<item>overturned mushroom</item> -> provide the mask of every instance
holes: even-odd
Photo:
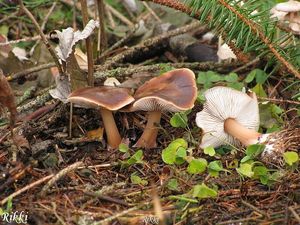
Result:
[[[202,129],[204,133],[200,147],[204,148],[209,146],[218,147],[224,144],[231,144],[237,146],[241,144],[246,146],[253,144],[264,144],[265,148],[261,155],[262,161],[274,164],[280,164],[282,161],[283,154],[287,149],[296,151],[300,149],[300,128],[295,128],[269,134],[262,134],[257,132],[259,125],[259,113],[257,100],[254,93],[248,94],[226,87],[215,87],[206,91],[204,95],[206,99],[203,110],[196,115],[196,125]]]
[[[116,149],[121,142],[121,137],[115,122],[112,112],[118,110],[123,107],[133,102],[134,98],[129,95],[129,91],[124,88],[107,87],[89,87],[76,90],[69,95],[68,100],[70,102],[80,105],[93,108],[99,108],[102,118],[109,146]]]
[[[163,74],[148,81],[137,90],[134,96],[135,101],[130,108],[130,111],[135,111],[139,110],[148,111],[148,119],[146,127],[142,135],[135,145],[135,147],[152,148],[156,147],[156,139],[158,131],[157,123],[159,125],[161,117],[161,112],[173,112],[184,111],[192,108],[197,95],[197,89],[195,81],[195,75],[191,70],[183,68],[184,69],[176,69]]]
[[[226,87],[215,87],[208,90],[204,93],[206,100],[203,110],[196,115],[196,123],[198,127],[202,128],[204,135],[200,147],[204,148],[210,146],[217,147],[223,144],[239,145],[240,141],[244,145],[248,145],[256,143],[259,137],[261,136],[257,131],[259,127],[259,112],[257,100],[255,94],[251,96],[239,91]]]

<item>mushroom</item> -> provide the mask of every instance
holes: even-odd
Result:
[[[107,137],[108,145],[113,148],[117,148],[121,142],[122,139],[119,132],[114,119],[112,112],[120,109],[134,101],[134,99],[129,93],[128,89],[104,86],[102,87],[89,87],[78,89],[71,93],[68,98],[68,101],[82,106],[94,108],[99,108],[102,118],[104,125],[105,130]]]
[[[226,87],[222,87],[218,86],[207,90],[204,94],[206,101],[201,112],[198,112],[196,116],[196,123],[198,127],[202,128],[204,135],[200,147],[203,148],[210,146],[217,147],[223,144],[239,145],[241,143],[247,146],[251,144],[257,143],[258,139],[261,135],[257,131],[259,127],[259,112],[257,99],[254,93],[250,96],[245,93]]]
[[[289,26],[291,30],[298,34],[300,34],[300,17],[298,13],[300,10],[300,2],[292,0],[287,1],[289,2],[280,3],[276,5],[271,10],[272,17],[275,17],[279,19],[277,20],[284,21],[289,21]]]
[[[165,73],[157,77],[151,79],[137,89],[134,95],[135,101],[130,107],[129,111],[135,111],[139,110],[148,111],[148,120],[144,132],[135,145],[135,147],[150,148],[156,147],[156,139],[158,132],[158,128],[157,126],[160,122],[162,112],[173,112],[184,111],[193,108],[197,94],[197,90],[194,73],[190,70],[185,68],[180,69],[176,69]]]
[[[242,145],[247,146],[254,144],[264,144],[265,148],[261,155],[261,159],[263,162],[275,164],[282,164],[283,153],[287,150],[294,151],[300,150],[300,128],[291,128],[281,131],[268,134],[262,134],[257,132],[259,125],[259,112],[257,99],[254,93],[247,94],[227,87],[216,87],[209,89],[204,93],[206,100],[202,111],[197,113],[196,118],[196,125],[202,129],[204,133],[200,147],[204,148],[209,146],[218,147],[224,144],[230,144],[236,146]]]

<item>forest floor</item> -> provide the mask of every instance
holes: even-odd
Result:
[[[10,135],[9,117],[3,113],[0,123],[0,224],[94,224],[177,224],[300,224],[300,181],[298,159],[284,165],[265,164],[258,158],[251,158],[251,168],[245,169],[243,159],[247,153],[247,149],[225,146],[206,153],[200,147],[202,133],[195,123],[196,114],[203,109],[203,92],[213,86],[228,86],[240,90],[244,86],[253,90],[258,96],[261,121],[260,132],[276,132],[291,127],[299,128],[300,116],[299,79],[292,76],[283,76],[281,71],[270,74],[264,71],[266,61],[251,57],[246,63],[236,59],[218,62],[216,37],[209,40],[203,38],[209,29],[185,14],[153,4],[145,5],[139,2],[140,11],[133,15],[120,4],[109,1],[113,9],[108,10],[106,24],[108,32],[108,50],[94,61],[95,86],[101,86],[108,77],[115,77],[127,87],[135,89],[151,78],[175,68],[188,68],[195,72],[199,95],[193,108],[185,113],[163,113],[157,139],[157,148],[143,149],[133,147],[145,128],[147,112],[114,112],[115,120],[124,142],[117,150],[108,147],[99,110],[76,107],[70,108],[70,103],[63,103],[66,93],[53,97],[48,90],[55,89],[57,74],[53,60],[37,34],[31,22],[14,6],[3,5],[0,15],[0,43],[37,35],[36,38],[0,46],[0,67],[9,82],[16,100],[18,115],[15,119],[14,140]],[[71,1],[59,1],[55,4],[50,1],[30,4],[24,0],[40,24],[46,23],[45,33],[66,28],[72,24],[78,23],[79,19],[70,12],[75,9],[80,14],[79,6],[72,6]],[[167,161],[161,155],[177,140],[184,140],[184,157],[175,151],[176,157],[181,163]],[[194,168],[199,172],[190,172],[192,159],[206,160],[204,169]],[[11,53],[15,46],[25,50],[27,59],[20,59],[23,53]],[[176,27],[170,30],[157,32],[167,21]],[[181,46],[196,46],[197,56],[194,51],[180,50]],[[87,61],[80,63],[76,58],[86,76]],[[146,22],[142,29],[130,25],[138,24],[142,19]],[[61,87],[55,90],[63,92],[67,90]],[[96,31],[92,38],[97,39]],[[121,13],[131,19],[123,18]],[[10,109],[10,104],[3,105]]]

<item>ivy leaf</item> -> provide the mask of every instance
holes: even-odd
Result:
[[[299,156],[297,152],[289,151],[284,153],[283,152],[283,157],[286,163],[291,166],[295,163],[299,161]]]
[[[209,147],[204,148],[204,153],[210,156],[214,156],[216,154],[215,149],[211,146],[207,146]]]
[[[204,158],[199,158],[201,159],[194,159],[190,162],[188,167],[187,169],[188,173],[193,174],[199,174],[205,171],[206,168],[208,163],[207,162]]]
[[[192,194],[193,192],[193,197],[196,197],[201,199],[206,198],[217,197],[217,193],[218,194],[216,190],[210,188],[204,184],[200,184],[202,185],[198,185],[194,186],[193,190]]]

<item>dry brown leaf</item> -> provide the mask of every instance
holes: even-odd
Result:
[[[101,126],[100,128],[93,130],[87,132],[87,137],[92,139],[101,141],[103,138],[103,132],[104,130]]]

